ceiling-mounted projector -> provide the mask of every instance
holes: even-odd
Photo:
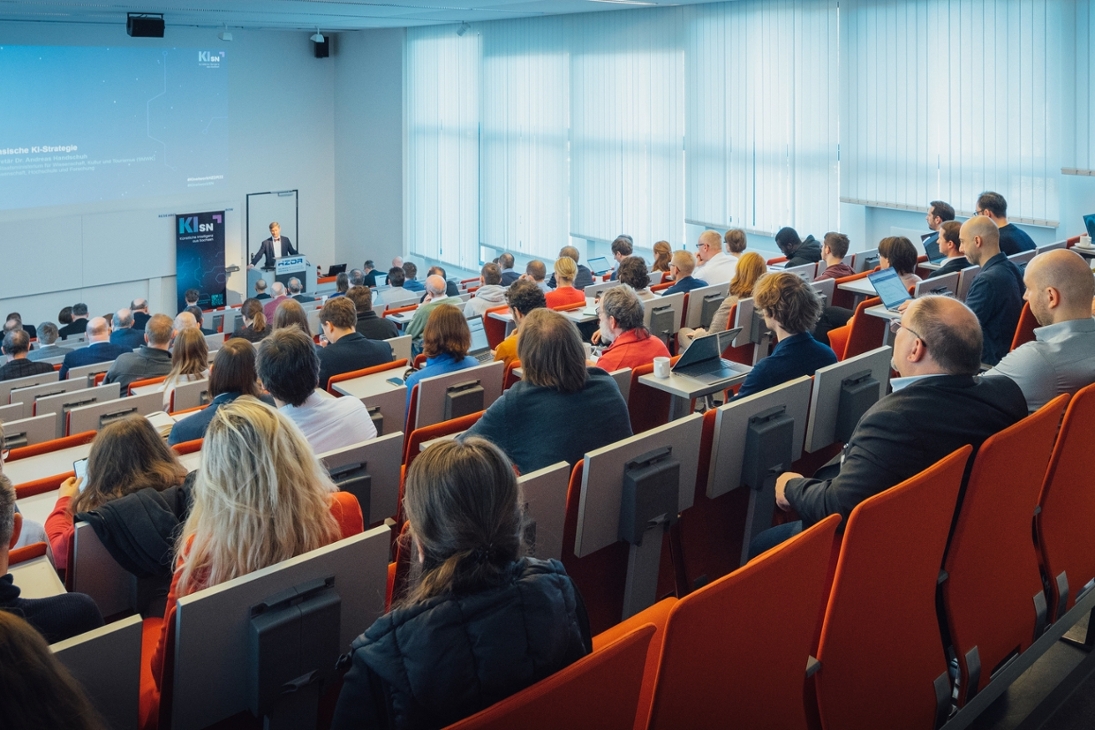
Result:
[[[163,38],[165,25],[162,14],[142,13],[127,13],[127,22],[126,26],[127,34],[131,37],[146,37]]]
[[[316,33],[309,38],[315,43],[323,43],[325,40],[324,36],[320,33],[318,29],[317,29]]]

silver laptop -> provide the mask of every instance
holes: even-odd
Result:
[[[481,363],[493,362],[493,354],[490,347],[484,327],[483,321],[481,316],[477,316],[468,320],[468,324],[471,335],[471,343],[468,354]]]
[[[868,278],[878,294],[885,309],[892,312],[896,312],[899,306],[911,298],[905,284],[894,268],[890,267],[868,274]]]
[[[600,276],[612,270],[612,266],[608,261],[606,257],[595,257],[587,260],[587,265],[593,275]]]
[[[752,366],[737,363],[722,358],[721,353],[730,346],[742,328],[734,328],[729,330],[702,336],[694,340],[672,369],[673,374],[688,376],[705,383],[711,383],[736,377],[752,371]]]

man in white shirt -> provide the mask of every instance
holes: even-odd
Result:
[[[273,397],[280,411],[298,426],[317,454],[352,445],[375,438],[377,431],[367,409],[359,399],[350,397],[334,398],[318,391],[319,362],[312,340],[298,328],[290,327],[274,331],[260,343],[258,353],[258,373],[260,381]]]
[[[1034,412],[1061,393],[1073,393],[1095,381],[1095,320],[1091,315],[1091,303],[1095,294],[1095,280],[1084,258],[1068,250],[1058,249],[1035,256],[1026,267],[1024,278],[1026,289],[1024,297],[1040,327],[1034,330],[1035,339],[1009,352],[986,376],[1003,375],[1015,381],[1023,392],[1030,412]]]
[[[737,259],[728,255],[722,251],[722,237],[717,231],[706,230],[699,237],[697,244],[696,258],[699,263],[692,274],[694,278],[705,281],[709,285],[729,283],[736,272]]]

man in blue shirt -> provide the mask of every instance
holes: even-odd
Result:
[[[696,264],[695,258],[692,253],[686,250],[679,250],[674,253],[671,259],[669,273],[675,283],[661,294],[666,296],[680,292],[688,292],[694,289],[708,286],[708,282],[692,277]]]
[[[1000,249],[1000,232],[993,220],[985,216],[975,216],[964,223],[960,230],[960,249],[970,263],[982,267],[967,293],[965,304],[976,314],[983,332],[982,362],[995,367],[1009,350],[1023,306],[1024,285],[1021,272]]]
[[[1009,223],[1006,216],[1007,208],[1007,203],[1003,196],[996,192],[986,191],[979,196],[976,208],[977,215],[982,215],[990,219],[999,228],[999,248],[1007,257],[1022,251],[1033,250],[1037,247],[1030,236],[1013,224]]]

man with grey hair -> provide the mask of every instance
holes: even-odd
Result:
[[[112,343],[130,350],[138,348],[144,344],[143,330],[135,327],[135,318],[131,309],[121,308],[115,314],[113,320],[113,331],[110,337]]]
[[[596,362],[596,366],[610,372],[627,367],[633,368],[651,363],[655,357],[669,357],[668,349],[661,339],[653,336],[643,325],[644,312],[642,303],[636,293],[630,286],[620,285],[607,290],[602,295],[599,308],[599,330],[592,335],[594,344],[608,342],[612,343]]]
[[[103,362],[109,362],[130,351],[110,342],[111,328],[104,317],[95,317],[88,321],[86,327],[88,346],[74,350],[65,355],[59,374],[61,380],[66,379],[68,372],[71,368]]]
[[[514,269],[515,259],[511,253],[502,253],[498,259],[498,264],[501,270],[501,285],[506,288],[521,277]]]
[[[78,336],[84,334],[88,323],[88,306],[84,303],[78,303],[72,306],[72,313],[73,321],[59,330],[60,338],[64,340],[73,335]]]
[[[446,280],[438,275],[427,276],[425,283],[427,294],[426,301],[417,308],[414,316],[404,329],[404,335],[412,335],[412,342],[416,349],[416,352],[420,350],[423,332],[430,313],[433,309],[442,304],[452,304],[458,307],[461,303],[460,297],[451,297],[445,296],[446,288]]]
[[[176,333],[171,318],[163,314],[154,314],[145,327],[145,338],[146,344],[136,351],[120,355],[107,373],[103,382],[107,384],[115,382],[119,383],[122,395],[126,395],[130,384],[139,380],[167,375],[171,370],[172,363],[169,348]],[[194,317],[188,313],[183,314],[192,319]]]
[[[994,222],[985,216],[975,216],[962,224],[959,234],[961,251],[970,263],[982,267],[966,295],[965,304],[976,314],[984,335],[982,362],[991,366],[996,365],[1009,350],[1022,311],[1024,286],[1021,272],[999,248],[999,230]]]
[[[525,273],[519,278],[531,281],[546,295],[551,289],[546,282],[546,266],[544,262],[537,259],[534,259],[527,264]]]
[[[272,323],[277,307],[280,303],[288,298],[284,283],[275,281],[271,288],[273,298],[263,305],[263,311],[267,321]]]
[[[0,368],[0,381],[9,380],[52,372],[54,367],[48,363],[31,361],[27,356],[30,346],[30,338],[26,331],[20,327],[7,332],[3,338],[2,353],[12,359]]]
[[[28,358],[35,361],[61,357],[74,350],[57,344],[59,337],[58,327],[55,323],[47,321],[39,324],[37,328],[38,336],[38,347],[28,352]]]
[[[349,283],[351,288],[365,285],[365,274],[359,269],[355,268],[350,271],[349,276]]]
[[[291,277],[288,282],[288,290],[291,298],[303,304],[307,303],[311,303],[315,301],[315,297],[310,296],[303,294],[303,286],[298,277]]]
[[[200,329],[199,324],[194,314],[189,311],[184,310],[175,317],[173,323],[173,329],[176,335],[183,330],[191,328]]]
[[[147,300],[143,298],[137,298],[132,300],[129,308],[133,312],[134,322],[133,327],[142,333],[151,315],[149,311],[149,306]]]

